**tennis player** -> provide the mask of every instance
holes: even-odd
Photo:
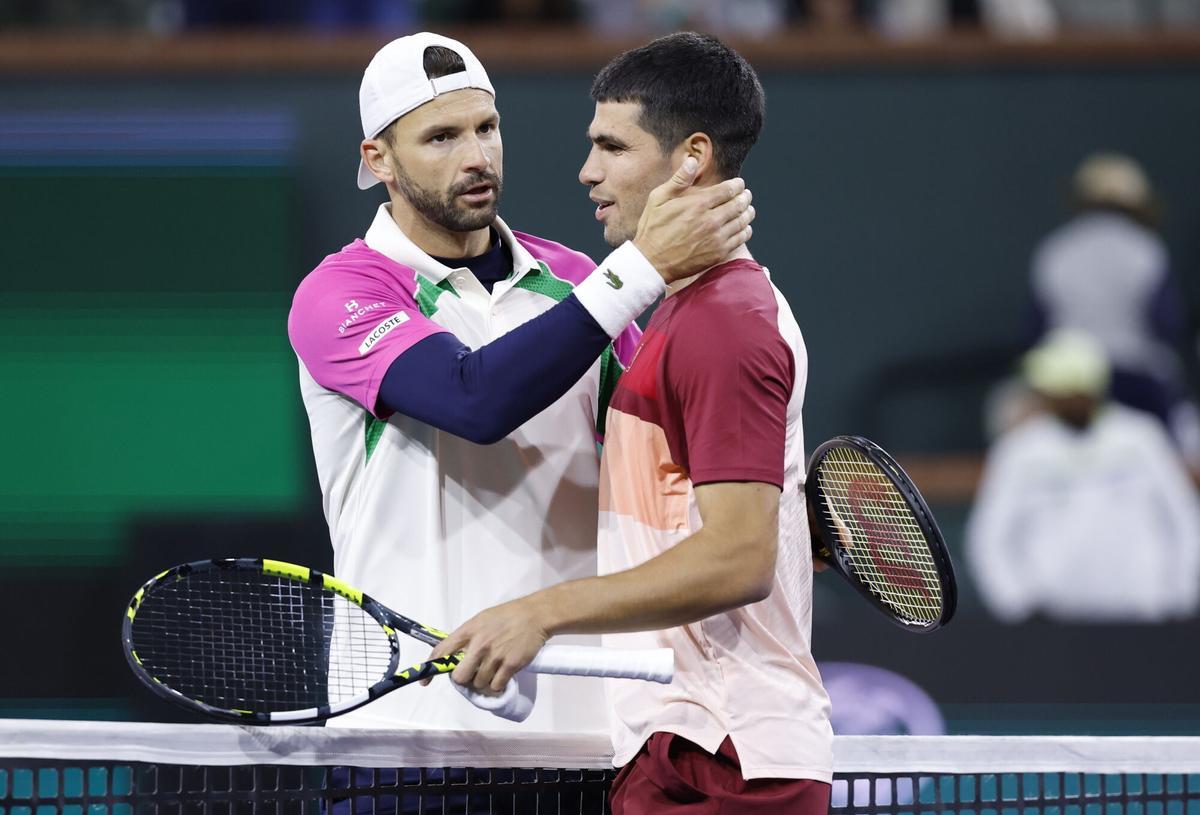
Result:
[[[789,306],[745,246],[736,248],[707,271],[669,286],[610,402],[601,469],[599,547],[601,576],[562,583],[481,613],[454,631],[433,653],[466,652],[452,678],[497,692],[554,634],[600,632],[611,646],[674,648],[677,675],[671,685],[610,681],[615,764],[622,767],[611,794],[614,815],[696,811],[730,813],[826,813],[832,774],[830,705],[810,650],[812,569],[808,526],[801,486],[804,470],[801,412],[807,372],[806,348]],[[591,91],[597,107],[588,131],[593,148],[579,175],[597,206],[607,242],[618,246],[634,235],[653,191],[687,156],[696,159],[700,186],[735,177],[762,127],[765,100],[757,75],[741,56],[715,39],[684,32],[618,56],[597,76]]]
[[[667,282],[711,265],[747,239],[753,211],[741,180],[691,190],[690,164],[656,192],[643,226],[600,264],[555,242],[513,231],[497,216],[502,188],[502,144],[493,88],[480,61],[460,42],[424,32],[393,41],[376,54],[363,75],[359,101],[363,132],[358,183],[363,190],[381,182],[389,195],[363,236],[321,262],[300,284],[288,319],[289,337],[300,362],[300,380],[338,575],[407,615],[432,622],[460,620],[479,609],[559,581],[596,573],[595,526],[599,460],[595,442],[612,386],[635,346],[639,332],[629,324],[662,293]],[[433,727],[447,729],[495,729],[507,723],[469,705],[444,681],[425,693],[395,693],[337,721],[338,726]],[[541,682],[538,707],[529,722],[536,730],[606,731],[602,689],[593,682],[558,678]]]

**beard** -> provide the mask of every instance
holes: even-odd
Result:
[[[442,192],[427,189],[417,184],[397,163],[394,167],[399,191],[414,209],[428,220],[448,230],[458,232],[471,232],[491,225],[496,218],[502,190],[502,176],[495,172],[484,172],[474,173],[465,180]],[[494,188],[494,195],[491,201],[479,207],[460,205],[459,196],[470,189],[484,183],[491,183]]]

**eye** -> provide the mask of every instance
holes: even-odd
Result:
[[[438,133],[431,137],[430,141],[434,143],[445,143],[450,138],[449,133]]]
[[[494,132],[496,129],[496,125],[493,123],[486,123],[480,126],[479,131],[482,134],[488,134]]]

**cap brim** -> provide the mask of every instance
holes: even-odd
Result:
[[[369,169],[360,158],[357,180],[358,188],[362,190],[366,190],[380,182]]]

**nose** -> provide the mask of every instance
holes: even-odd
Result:
[[[476,137],[468,148],[468,152],[464,159],[463,170],[470,172],[478,172],[486,170],[490,168],[492,164],[492,157],[481,140]]]
[[[594,187],[603,181],[603,175],[596,157],[596,151],[594,147],[589,153],[588,157],[581,169],[578,176],[580,183],[590,187]]]

